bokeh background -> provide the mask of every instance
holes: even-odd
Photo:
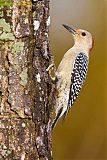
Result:
[[[58,65],[65,52],[73,45],[73,39],[69,32],[60,25],[65,24],[79,28],[85,29],[89,31],[93,34],[95,41],[95,45],[93,50],[91,54],[89,68],[87,78],[81,93],[79,97],[74,105],[71,110],[65,122],[62,125],[62,121],[60,120],[57,125],[53,132],[53,154],[54,160],[107,160],[107,139],[106,106],[106,73],[107,75],[106,66],[106,34],[107,30],[106,21],[107,0],[53,0],[50,5],[51,11],[51,27],[50,32],[52,53],[54,54],[56,66]]]

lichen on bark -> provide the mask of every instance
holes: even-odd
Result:
[[[49,35],[49,25],[50,21],[49,16],[49,0],[36,1],[28,0],[20,1],[22,0],[13,0],[12,7],[1,7],[0,10],[0,60],[0,159],[19,159],[23,160],[46,159],[52,160],[52,152],[51,131],[50,127],[52,106],[51,103],[52,91],[52,87],[51,80],[49,74],[46,69],[52,61],[52,56],[50,52]]]

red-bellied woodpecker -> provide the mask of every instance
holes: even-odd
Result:
[[[65,54],[58,67],[57,72],[57,76],[58,80],[56,83],[57,88],[58,92],[58,95],[56,99],[56,115],[54,120],[52,124],[52,129],[53,129],[59,119],[59,118],[63,116],[63,119],[65,119],[70,109],[74,103],[78,96],[85,80],[88,68],[89,58],[91,49],[93,48],[94,42],[93,36],[87,31],[80,29],[74,29],[66,25],[62,25],[70,32],[71,32],[74,38],[74,46],[68,50]]]

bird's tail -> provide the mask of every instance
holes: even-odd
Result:
[[[68,114],[70,109],[69,105],[68,104],[67,110],[64,112],[62,122],[64,122]]]
[[[63,108],[60,108],[60,109],[57,114],[55,118],[52,123],[51,128],[53,130],[58,120],[59,119],[62,112]]]

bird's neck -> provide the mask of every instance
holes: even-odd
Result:
[[[89,50],[87,46],[88,45],[83,44],[85,45],[78,44],[80,43],[75,43],[73,47],[71,49],[75,52],[81,53],[79,52],[85,53],[88,57],[89,55]]]

